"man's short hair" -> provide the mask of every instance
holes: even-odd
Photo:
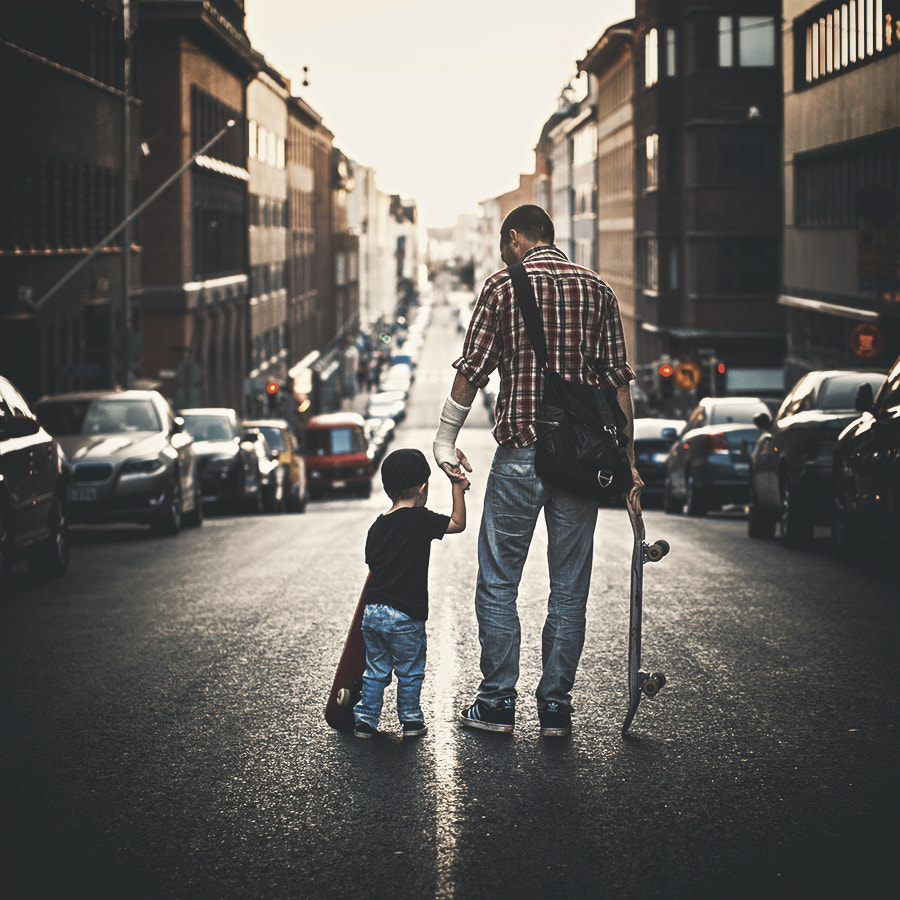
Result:
[[[500,233],[502,239],[508,239],[510,233],[513,229],[532,241],[553,245],[555,241],[555,229],[551,218],[544,209],[536,205],[527,204],[517,207],[508,214],[502,223]]]

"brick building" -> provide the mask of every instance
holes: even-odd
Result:
[[[139,86],[142,99],[141,134],[150,151],[140,171],[144,197],[225,129],[225,133],[145,212],[141,223],[144,263],[142,366],[145,377],[158,381],[178,406],[209,405],[243,408],[248,346],[248,159],[245,86],[257,74],[257,59],[243,30],[243,2],[202,3],[143,0],[139,45]]]
[[[89,4],[52,0],[0,5],[0,343],[0,369],[32,400],[44,393],[121,384],[136,372],[127,372],[122,349],[131,346],[124,336],[125,277],[133,300],[140,284],[140,250],[130,242],[129,266],[124,263],[122,232],[61,285],[72,269],[124,219],[126,154],[133,167],[137,145],[137,119],[132,115],[127,142],[125,105],[137,106],[125,92],[125,35],[122,0],[103,0]]]

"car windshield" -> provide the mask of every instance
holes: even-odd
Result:
[[[818,393],[817,406],[820,410],[826,410],[835,411],[840,410],[853,411],[855,407],[855,399],[858,386],[867,382],[872,386],[873,394],[877,392],[884,380],[884,375],[876,373],[864,375],[842,375],[829,378],[823,383]]]
[[[185,425],[185,429],[196,441],[229,441],[236,437],[236,433],[229,418],[225,416],[210,414],[182,414]]]
[[[281,453],[287,449],[284,435],[281,429],[275,426],[252,426],[264,436],[271,449]]]
[[[128,433],[143,431],[161,431],[162,427],[156,408],[150,400],[99,398],[91,400],[49,401],[39,405],[38,412],[40,420],[52,435],[61,436]]]
[[[329,429],[310,429],[308,433],[308,444],[310,453],[316,455],[330,455],[365,451],[365,439],[361,430],[354,427],[336,427]]]
[[[710,420],[710,425],[737,424],[752,424],[753,417],[767,410],[763,403],[741,403],[735,402],[731,403],[727,402],[717,404],[711,409]]]

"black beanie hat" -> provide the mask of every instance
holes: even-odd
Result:
[[[382,461],[381,472],[382,482],[386,492],[390,495],[411,487],[416,487],[425,483],[431,475],[430,467],[423,453],[416,449],[400,449],[392,452]]]

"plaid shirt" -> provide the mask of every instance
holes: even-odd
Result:
[[[626,359],[626,351],[617,300],[611,288],[594,272],[569,262],[564,253],[553,245],[530,248],[523,259],[544,324],[550,369],[561,373],[565,379],[615,390],[636,378]],[[469,382],[480,388],[487,386],[491,372],[498,370],[500,382],[497,398],[494,436],[498,443],[522,448],[536,442],[534,422],[540,407],[542,389],[540,372],[523,320],[517,308],[508,271],[504,268],[487,279],[472,315],[461,357],[452,364]]]

